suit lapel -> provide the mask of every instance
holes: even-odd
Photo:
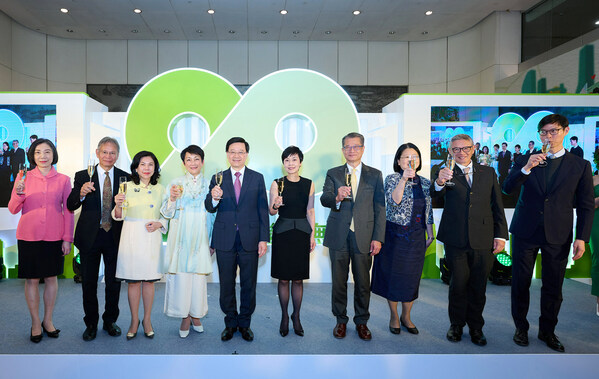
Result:
[[[452,179],[455,183],[455,181],[459,182],[466,188],[470,188],[465,177],[465,175],[463,175],[463,171],[456,165],[454,168],[453,179]]]
[[[244,176],[241,188],[239,200],[239,205],[243,200],[249,186],[250,185],[253,178],[253,175],[252,175],[250,170],[246,167],[245,169]]]
[[[551,183],[551,187],[547,189],[547,193],[549,193],[559,186],[559,184],[567,178],[569,173],[567,169],[563,169],[562,167],[568,167],[570,164],[572,155],[568,152],[565,152],[560,165],[558,168],[554,178],[553,183]]]
[[[357,193],[352,196],[352,201],[355,203],[363,187],[363,185],[366,181],[366,178],[368,174],[368,167],[364,164],[362,162],[362,170],[358,184],[358,188]]]
[[[533,167],[531,174],[529,175],[533,175],[537,181],[537,184],[540,189],[540,192],[544,194],[546,193],[546,190],[545,169],[541,167],[535,167],[534,169]]]
[[[223,180],[222,185],[223,193],[224,191],[223,198],[228,192],[228,194],[232,194],[233,202],[236,206],[237,204],[235,200],[235,192],[233,183],[233,171],[230,167],[227,174],[223,174]]]

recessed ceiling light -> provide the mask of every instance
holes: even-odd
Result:
[[[361,11],[359,10],[355,10],[351,13],[353,13],[353,15],[360,15],[361,13]]]
[[[197,28],[196,33],[203,33],[203,31],[199,29],[198,30]]]
[[[300,31],[298,30],[294,30],[292,33],[295,35],[300,34]]]
[[[99,29],[98,31],[102,33],[106,33],[106,30],[104,29]]]
[[[269,32],[262,30],[264,31],[259,32],[262,34],[266,34]]]
[[[61,12],[66,14],[67,13],[70,11],[66,8],[61,8],[60,10]]]
[[[394,31],[389,31],[388,34],[393,35],[397,33]]]
[[[208,8],[207,13],[213,15],[211,14],[215,14],[215,10],[213,9],[209,9]]]
[[[138,30],[136,29],[131,30],[132,33],[138,33]]]
[[[357,34],[364,34],[364,31],[362,30],[358,31],[357,30]]]
[[[328,35],[332,33],[332,31],[328,30],[324,32],[324,33]]]
[[[75,31],[72,29],[67,29],[65,30],[69,33],[73,33]]]
[[[425,35],[429,34],[428,33],[428,31],[424,31],[420,34]]]
[[[599,25],[599,20],[595,22],[595,25]]]
[[[138,14],[142,13],[142,10],[138,8],[136,8],[132,11],[134,11],[134,13]]]
[[[433,11],[429,10],[425,12],[425,15],[430,16],[428,15],[432,15]]]
[[[282,10],[280,10],[280,14],[285,15],[289,12],[288,11],[284,9]]]
[[[167,33],[171,33],[172,32],[168,29],[166,29],[162,32],[169,34]]]
[[[229,30],[228,33],[233,34],[237,33],[233,30]]]

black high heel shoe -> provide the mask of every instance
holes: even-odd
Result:
[[[304,331],[300,321],[299,322],[299,317],[296,321],[295,314],[292,314],[291,317],[293,324],[294,333],[299,336],[303,337],[304,335]],[[298,325],[297,329],[296,327],[296,322]]]
[[[32,333],[32,329],[31,327],[30,337],[30,341],[35,343],[39,343],[41,341],[43,337],[43,333],[38,334],[40,335],[35,335],[35,337]]]
[[[126,339],[129,340],[130,340],[136,337],[138,328],[139,328],[141,321],[138,320],[138,326],[135,332],[133,333],[128,332],[126,335]]]
[[[150,324],[150,325],[152,329],[150,332],[145,332],[145,327],[144,329],[144,333],[145,337],[152,339],[153,339],[155,334],[153,328],[152,324]]]
[[[408,327],[403,321],[400,317],[400,321],[401,325],[405,327],[410,334],[414,334],[415,335],[419,334],[419,330],[415,327],[417,326],[412,327]]]
[[[282,318],[281,320],[279,332],[282,337],[284,337],[288,335],[289,329],[289,317],[287,316],[286,318]]]
[[[56,329],[56,327],[54,331],[48,331],[44,326],[42,322],[41,326],[42,326],[43,333],[47,333],[45,334],[50,338],[57,338],[59,337],[60,329]]]

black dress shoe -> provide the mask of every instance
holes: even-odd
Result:
[[[254,335],[250,327],[239,327],[239,330],[241,334],[243,339],[247,341],[253,341],[254,337]]]
[[[299,336],[303,337],[304,336],[304,332],[303,328],[299,319],[295,317],[295,314],[292,314],[291,317],[293,324],[294,333]]]
[[[121,334],[121,329],[116,323],[112,322],[110,324],[106,324],[106,322],[102,328],[103,329],[107,331],[109,336],[116,337],[120,336]]]
[[[546,343],[548,347],[558,352],[565,352],[565,349],[554,333],[547,333],[547,334],[540,331],[539,330],[538,339]]]
[[[82,336],[83,340],[86,341],[90,341],[95,339],[96,337],[97,331],[97,327],[93,326],[87,326]]]
[[[287,336],[289,331],[289,316],[282,318],[280,325],[279,334],[283,337]]]
[[[461,339],[463,332],[463,327],[461,326],[455,325],[451,325],[449,330],[448,331],[446,336],[448,340],[452,342],[456,342],[461,341]]]
[[[399,327],[397,328],[389,326],[389,329],[392,334],[396,334],[396,335],[400,334],[401,330]]]
[[[51,338],[57,338],[59,337],[60,329],[56,329],[56,327],[54,331],[48,331],[44,326],[42,322],[42,329],[44,333],[46,333],[47,336]]]
[[[221,334],[221,340],[223,341],[227,341],[233,338],[233,334],[236,332],[237,328],[235,327],[225,327],[225,328]]]
[[[400,321],[401,325],[405,327],[410,334],[414,334],[415,335],[419,334],[419,330],[415,327],[417,326],[412,327],[408,327],[406,323],[405,324],[401,318],[400,317]]]
[[[472,343],[479,346],[484,346],[488,343],[487,342],[486,338],[481,329],[470,329],[470,335]]]
[[[39,343],[41,341],[43,337],[43,333],[41,333],[38,335],[33,335],[32,332],[32,328],[31,330],[30,337],[30,341],[35,343]]]
[[[521,346],[528,346],[529,344],[528,334],[527,331],[516,329],[515,333],[513,337],[513,341],[518,345]]]

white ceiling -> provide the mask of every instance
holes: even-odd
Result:
[[[470,28],[495,11],[521,11],[529,9],[541,0],[0,0],[0,10],[24,26],[51,35],[68,38],[85,39],[148,39],[171,40],[300,40],[415,41],[430,40],[457,34]],[[141,14],[134,14],[133,8],[143,9]],[[67,14],[60,13],[60,8],[70,9]],[[280,15],[281,8],[289,11],[287,15]],[[434,11],[430,17],[424,14],[428,9]],[[361,14],[356,16],[351,13],[355,10],[361,10]],[[207,9],[215,9],[215,15],[208,14]]]

